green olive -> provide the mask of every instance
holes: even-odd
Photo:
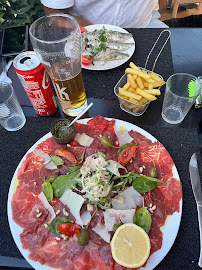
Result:
[[[113,228],[113,232],[115,232],[118,228],[119,227],[124,223],[117,223],[115,224],[114,224]]]
[[[54,174],[49,176],[48,176],[45,181],[52,183],[55,181],[58,176],[59,175]]]
[[[109,147],[114,147],[112,141],[106,136],[102,136],[100,139],[101,142],[104,146]]]
[[[152,167],[149,171],[149,176],[155,178],[156,178],[158,173],[156,167]]]
[[[84,246],[88,245],[89,241],[89,233],[87,229],[82,229],[80,232],[79,236],[78,237],[78,242],[80,246]]]

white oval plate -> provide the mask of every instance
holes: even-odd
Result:
[[[92,64],[88,66],[82,65],[82,68],[90,70],[107,70],[115,68],[122,65],[123,64],[129,60],[132,56],[135,50],[135,42],[134,38],[131,38],[126,41],[128,43],[134,43],[134,45],[130,48],[127,50],[121,52],[126,53],[129,55],[127,58],[118,60],[109,61],[104,65],[100,65],[100,62],[98,61],[94,61],[94,65],[92,65]],[[124,29],[117,26],[105,24],[97,24],[95,25],[90,25],[85,27],[88,32],[89,32],[93,31],[97,29],[98,30],[103,28],[103,25],[106,29],[110,30],[117,31],[124,33],[130,33]]]
[[[182,198],[180,204],[180,213],[175,212],[173,215],[167,217],[165,225],[160,228],[163,233],[163,240],[161,249],[152,254],[148,260],[146,267],[141,267],[140,270],[151,270],[155,268],[163,259],[167,254],[171,248],[174,242],[177,235],[181,219],[182,209]],[[17,225],[13,220],[12,217],[11,200],[15,190],[17,173],[22,163],[26,159],[26,155],[34,150],[37,145],[43,142],[47,138],[51,137],[51,133],[49,132],[40,139],[29,149],[20,162],[14,174],[10,185],[8,197],[7,208],[8,217],[10,229],[15,242],[21,253],[24,257],[30,264],[34,268],[37,270],[43,270],[54,269],[44,265],[42,265],[38,262],[33,261],[29,259],[28,254],[29,256],[29,251],[22,248],[22,245],[20,241],[20,235],[22,232],[22,228]],[[133,130],[138,132],[153,142],[158,140],[149,133],[141,128],[135,125],[121,120],[115,119],[117,126],[124,126],[128,131]],[[176,166],[173,166],[173,177],[180,181],[179,175],[177,171]],[[90,118],[89,118],[79,120],[77,121],[80,123],[86,124]],[[110,118],[105,118],[108,120],[113,120]]]

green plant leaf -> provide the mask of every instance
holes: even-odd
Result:
[[[50,223],[48,228],[51,233],[54,234],[58,235],[61,234],[57,229],[57,228],[59,224],[68,223],[72,224],[73,222],[68,219],[67,219],[63,217],[60,217],[53,219],[51,223]]]
[[[79,163],[77,164],[81,164],[83,162],[85,154],[85,148],[82,154],[79,158]]]
[[[123,145],[119,148],[119,149],[117,153],[118,154],[120,154],[123,150],[129,146],[135,146],[138,144],[131,143],[127,143]]]
[[[67,188],[71,189],[75,188],[78,182],[79,176],[80,178],[81,173],[77,171],[73,172],[66,175],[62,175],[57,178],[56,179],[53,183],[52,186],[54,194],[56,197],[60,197],[64,193]]]
[[[65,167],[68,172],[74,172],[80,169],[82,167],[80,166],[75,166],[69,167],[65,166]]]
[[[30,24],[35,20],[40,17],[44,15],[44,11],[43,6],[39,0],[1,0],[0,11],[2,13],[4,13],[0,15],[0,19],[1,27],[3,28],[17,26],[26,24]]]
[[[159,179],[146,176],[142,175],[137,175],[139,176],[135,178],[135,181],[134,179],[132,186],[133,184],[134,189],[140,193],[148,192],[149,191],[155,188],[160,184],[165,184],[159,180]]]
[[[27,5],[27,6],[22,7],[14,12],[16,13],[14,14],[22,14],[22,15],[28,11],[30,8],[31,10],[31,6]]]
[[[51,159],[55,166],[63,165],[64,163],[63,159],[61,157],[57,156],[52,156]]]

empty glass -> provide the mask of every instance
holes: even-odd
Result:
[[[198,78],[189,74],[183,73],[178,73],[169,77],[166,83],[166,89],[164,97],[162,112],[162,118],[167,122],[171,124],[177,124],[183,121],[183,120],[194,103],[201,90],[201,84]]]
[[[26,121],[26,119],[19,103],[13,89],[12,85],[5,82],[0,82],[0,123],[6,130],[11,131],[15,131],[20,129],[25,125]]]

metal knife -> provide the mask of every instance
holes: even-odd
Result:
[[[202,197],[201,184],[198,167],[196,153],[194,153],[191,158],[190,160],[189,167],[190,177],[193,191],[197,206],[198,217],[200,236],[200,255],[198,264],[202,269]]]

